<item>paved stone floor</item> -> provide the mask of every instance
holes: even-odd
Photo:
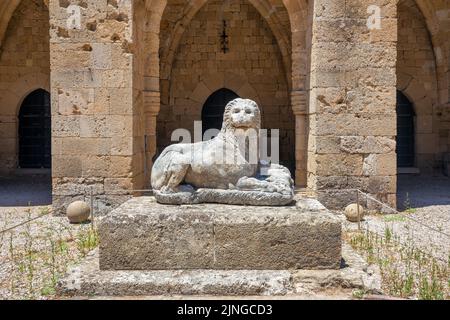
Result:
[[[15,207],[44,206],[50,205],[52,202],[52,184],[50,175],[44,175],[40,174],[38,175],[34,175],[11,177],[0,177],[0,208]]]
[[[417,208],[423,208],[437,206],[448,206],[450,211],[450,178],[442,175],[431,176],[417,175],[400,175],[398,178],[398,205],[400,209]]]

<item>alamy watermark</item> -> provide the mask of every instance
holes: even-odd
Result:
[[[82,28],[82,8],[78,5],[73,4],[67,7],[67,12],[69,16],[66,21],[67,27],[68,29],[72,29],[81,30]],[[381,9],[378,5],[369,5],[366,12],[370,15],[367,20],[367,26],[369,30],[381,29],[382,20]],[[118,0],[118,5],[121,6],[129,5],[131,0]]]
[[[81,7],[77,5],[71,5],[67,7],[67,14],[68,12],[69,16],[67,19],[67,27],[68,29],[81,30],[82,26],[81,25]]]
[[[369,30],[380,30],[382,25],[382,20],[381,9],[379,6],[375,5],[370,5],[367,10],[367,13],[370,14],[370,15],[367,21],[367,26]]]
[[[203,132],[201,121],[194,121],[194,135],[192,136],[191,131],[181,128],[174,131],[171,136],[171,142],[186,145],[190,145],[190,150],[189,155],[185,158],[185,162],[192,163],[192,161],[218,165],[261,165],[280,164],[280,129],[253,129],[255,128],[241,129],[237,128],[228,130],[223,130],[211,129]],[[261,168],[261,175],[265,174],[264,168]]]

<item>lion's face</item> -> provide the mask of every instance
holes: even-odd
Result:
[[[224,122],[227,128],[242,129],[259,129],[261,120],[260,111],[258,105],[254,101],[246,99],[236,99],[230,102],[226,108]]]

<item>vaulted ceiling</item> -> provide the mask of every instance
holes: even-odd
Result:
[[[10,21],[14,13],[21,1],[22,0],[3,0],[1,1],[0,2],[0,48],[1,48],[7,29]],[[43,0],[45,5],[49,6],[48,5],[49,0]]]

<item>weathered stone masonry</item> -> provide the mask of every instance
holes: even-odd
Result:
[[[342,206],[356,198],[356,192],[349,190],[355,188],[374,194],[391,204],[395,204],[396,194],[396,160],[395,147],[396,125],[395,111],[396,81],[396,51],[397,31],[396,4],[386,1],[375,1],[381,7],[384,16],[382,28],[369,30],[367,26],[367,7],[375,3],[373,1],[314,1],[311,58],[309,115],[310,123],[308,155],[308,182],[311,189],[316,191],[319,199],[330,206]]]
[[[53,149],[53,185],[54,203],[58,205],[70,198],[82,197],[84,193],[93,191],[95,195],[102,195],[111,191],[130,190],[142,179],[137,144],[134,140],[134,133],[138,125],[139,115],[133,100],[134,95],[133,80],[133,28],[132,3],[128,1],[55,1],[50,1],[50,17],[51,85],[54,142]],[[81,29],[68,29],[67,22],[70,13],[66,10],[71,3],[81,6]],[[105,205],[117,200],[115,196],[105,198]]]

